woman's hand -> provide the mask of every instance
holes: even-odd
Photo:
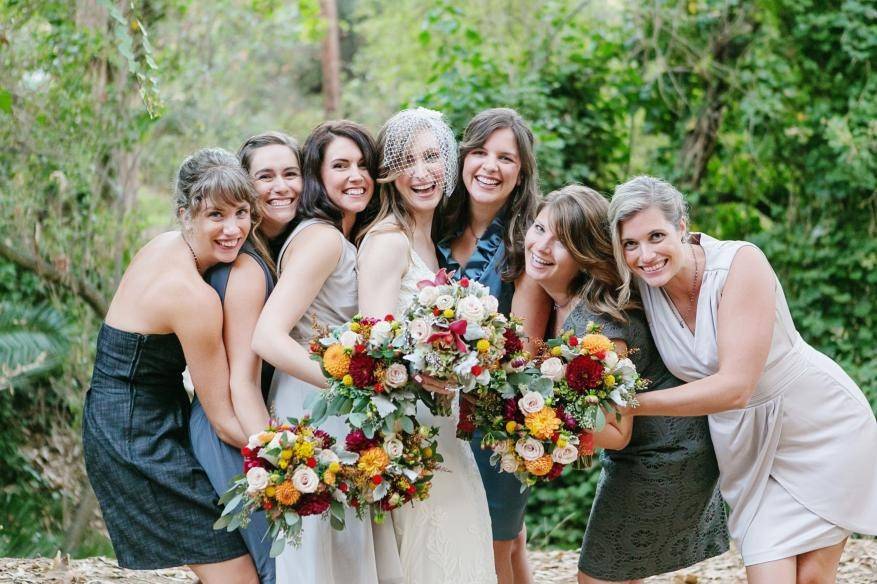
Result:
[[[459,386],[454,380],[445,380],[425,375],[418,374],[414,378],[424,389],[438,395],[453,395],[457,393]]]

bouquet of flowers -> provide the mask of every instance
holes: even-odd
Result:
[[[549,341],[544,352],[520,371],[504,372],[505,380],[496,383],[496,390],[502,400],[500,408],[478,407],[475,423],[485,431],[481,446],[493,449],[491,461],[502,472],[514,473],[524,486],[555,479],[572,463],[589,465],[594,451],[593,433],[604,429],[607,412],[620,416],[617,407],[636,407],[636,392],[646,385],[629,359],[619,357],[611,340],[601,333],[597,325],[589,322],[584,336],[578,337],[569,332]]]
[[[344,525],[344,508],[347,501],[347,493],[352,490],[358,455],[335,446],[335,438],[315,428],[306,417],[300,421],[291,418],[288,423],[271,422],[266,430],[250,437],[247,446],[242,448],[245,474],[236,477],[229,490],[219,499],[224,508],[221,516],[214,525],[215,530],[225,528],[229,531],[247,526],[253,511],[264,510],[269,527],[268,533],[273,541],[270,552],[271,557],[277,556],[289,540],[297,547],[301,543],[302,517],[313,515],[328,516],[333,528],[341,530]]]
[[[464,278],[454,282],[445,270],[441,269],[433,280],[425,280],[418,283],[419,293],[408,308],[405,316],[407,333],[406,358],[410,363],[412,371],[443,379],[454,380],[464,392],[469,392],[478,386],[487,386],[491,381],[491,372],[499,367],[500,360],[504,353],[504,332],[507,326],[507,318],[498,312],[498,301],[483,284]],[[436,415],[450,415],[450,399],[431,401],[431,395],[420,395]]]
[[[379,523],[383,521],[386,512],[391,511],[409,502],[428,499],[433,473],[440,469],[442,458],[437,449],[437,429],[420,424],[416,431],[411,433],[382,433],[370,438],[360,429],[353,429],[345,439],[347,449],[358,454],[357,472],[354,476],[354,489],[349,492],[350,504],[358,509],[371,505],[375,521]]]
[[[330,331],[324,330],[310,344],[311,357],[320,363],[329,386],[326,391],[316,393],[305,405],[310,409],[313,423],[318,426],[326,417],[333,415],[345,416],[352,427],[361,429],[369,439],[380,430],[391,434],[401,430],[410,434],[415,432],[414,416],[418,391],[409,378],[407,365],[403,359],[405,343],[405,327],[390,314],[383,319],[367,318],[357,315],[350,321]]]

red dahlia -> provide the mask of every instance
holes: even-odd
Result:
[[[513,329],[506,329],[503,334],[505,341],[504,348],[505,352],[504,357],[506,359],[511,358],[512,355],[523,350],[523,345],[522,341],[515,332]]]
[[[564,466],[560,464],[555,462],[550,470],[545,477],[548,480],[553,480],[559,477],[562,473],[564,469]]]
[[[335,439],[330,435],[324,431],[319,429],[314,429],[314,436],[322,441],[322,448],[329,448],[335,443]]]
[[[355,387],[367,387],[373,385],[376,381],[374,375],[375,363],[374,359],[367,355],[359,353],[352,356],[350,361],[349,372],[353,379]]]
[[[347,450],[355,452],[360,452],[379,444],[378,439],[368,439],[361,429],[355,429],[349,433],[345,439],[345,445]]]
[[[318,515],[323,513],[329,509],[331,502],[331,497],[327,492],[320,494],[307,494],[303,495],[296,506],[296,510],[300,516]]]
[[[604,368],[601,364],[589,357],[580,355],[571,361],[567,367],[566,374],[566,379],[569,385],[573,390],[582,391],[595,388],[601,383]]]

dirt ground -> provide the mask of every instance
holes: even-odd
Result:
[[[197,581],[186,568],[154,571],[133,571],[120,569],[113,560],[98,557],[79,560],[68,560],[58,556],[54,558],[23,559],[7,558],[0,559],[0,583],[19,584],[47,583],[68,584],[128,583],[133,584],[185,583],[189,584]],[[733,584],[745,582],[745,573],[737,555],[730,552],[723,555],[701,563],[679,572],[648,578],[646,584]],[[877,540],[850,540],[842,559],[838,579],[840,584],[862,584],[877,583]],[[575,582],[577,553],[560,551],[532,551],[531,558],[536,575],[536,584],[565,584]]]

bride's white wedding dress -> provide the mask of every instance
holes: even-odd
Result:
[[[494,565],[491,524],[485,491],[469,443],[456,438],[456,428],[459,417],[458,400],[455,400],[452,416],[440,417],[432,415],[423,404],[418,404],[417,419],[422,423],[438,428],[438,449],[444,460],[442,466],[448,470],[437,472],[433,477],[429,498],[393,511],[392,516],[405,584],[493,584],[497,582]],[[395,314],[401,315],[418,292],[417,283],[425,279],[432,280],[436,275],[410,246],[409,265],[403,277]]]

